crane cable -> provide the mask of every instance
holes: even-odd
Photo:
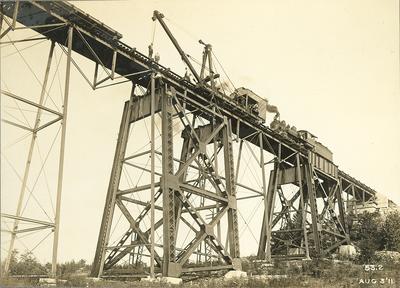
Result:
[[[219,59],[218,59],[213,51],[212,52],[211,50],[212,54],[217,62],[221,68],[225,75],[228,79],[231,84],[234,88],[236,91],[236,87],[231,80],[229,76],[220,62]]]
[[[153,45],[155,40],[156,28],[156,23],[157,25],[156,21],[153,21],[153,28],[151,40],[151,45]]]

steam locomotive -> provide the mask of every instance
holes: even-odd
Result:
[[[240,107],[256,117],[260,123],[265,123],[267,112],[275,113],[274,119],[270,124],[270,129],[277,133],[291,142],[299,144],[304,144],[305,141],[313,147],[310,154],[310,162],[314,167],[327,174],[336,178],[338,177],[338,167],[333,162],[333,155],[330,149],[317,140],[317,137],[311,133],[305,130],[297,130],[295,126],[288,125],[284,120],[280,120],[280,115],[277,106],[269,105],[267,100],[262,98],[249,89],[242,87],[235,90],[229,97]]]
[[[266,115],[268,103],[267,99],[264,99],[249,89],[242,87],[236,89],[229,97],[241,107],[249,113],[257,117],[260,122],[264,123],[266,119]]]

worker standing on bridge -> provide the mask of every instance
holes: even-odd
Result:
[[[148,52],[149,50],[148,57],[152,59],[153,55],[153,43],[151,43],[148,47]]]
[[[156,61],[154,62],[159,62],[160,58],[160,56],[158,52],[156,52],[154,60]]]
[[[187,67],[185,67],[185,72],[184,79],[189,82],[190,82],[190,77]]]

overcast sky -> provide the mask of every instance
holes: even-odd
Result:
[[[169,26],[185,51],[197,59],[201,59],[202,46],[196,42],[200,39],[213,45],[213,50],[236,87],[247,87],[279,107],[282,119],[300,129],[309,130],[334,152],[334,161],[341,169],[399,203],[400,189],[397,182],[400,175],[400,134],[399,41],[399,4],[397,0],[273,1],[145,1],[128,0],[124,1],[73,1],[75,5],[124,35],[123,41],[145,54],[153,38],[154,24],[151,19],[154,9],[165,14]],[[123,85],[93,92],[74,69],[70,95],[60,241],[60,261],[83,258],[92,261],[104,204],[123,104],[129,97],[130,85]],[[153,48],[161,55],[161,63],[182,75],[184,70],[180,57],[166,37],[160,26],[156,25]],[[29,90],[27,82],[6,77],[5,71],[20,71],[17,62],[3,62],[2,67],[4,82],[12,88]],[[26,56],[38,59],[36,64],[43,70],[48,44],[43,43],[44,49],[33,49]],[[11,176],[2,174],[3,179],[11,181]],[[27,157],[21,154],[21,162]],[[83,216],[79,211],[87,211]]]

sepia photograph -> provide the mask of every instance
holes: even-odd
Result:
[[[1,214],[0,287],[82,287],[89,288],[172,287],[193,288],[330,287],[335,288],[400,287],[400,159],[400,2],[396,0],[203,0],[54,0],[0,0],[0,61],[1,127],[0,194]]]

